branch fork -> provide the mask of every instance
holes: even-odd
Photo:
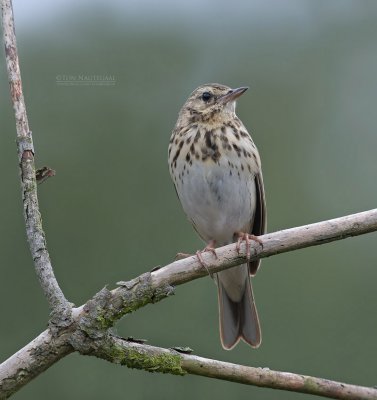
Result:
[[[12,4],[12,0],[1,0],[5,51],[11,97],[16,120],[17,142],[21,181],[21,188],[27,237],[36,273],[51,310],[50,327],[0,365],[0,399],[6,399],[63,357],[75,351],[82,354],[95,356],[114,363],[153,372],[171,373],[177,375],[192,374],[257,386],[305,393],[338,399],[377,399],[377,389],[352,385],[304,375],[238,365],[191,355],[177,349],[165,349],[115,336],[110,329],[122,316],[150,303],[155,303],[173,294],[176,286],[243,263],[250,257],[250,261],[297,249],[376,231],[377,227],[377,209],[318,223],[267,234],[258,238],[263,244],[249,243],[232,244],[216,249],[217,258],[207,253],[201,253],[204,269],[196,256],[188,257],[142,275],[128,282],[118,282],[119,286],[113,290],[103,289],[81,307],[73,308],[64,295],[55,277],[47,246],[38,203],[37,184],[55,174],[48,166],[36,171],[34,160],[34,148],[32,134],[29,128],[23,93],[17,50]]]

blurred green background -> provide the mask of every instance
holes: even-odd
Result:
[[[169,263],[178,251],[192,252],[203,246],[182,212],[167,170],[167,144],[180,107],[194,88],[205,82],[218,82],[233,86],[248,85],[252,89],[239,101],[238,114],[252,133],[262,156],[268,206],[268,230],[273,231],[357,212],[376,207],[377,89],[377,2],[373,0],[338,0],[198,1],[91,2],[15,0],[14,5],[22,74],[30,125],[34,135],[37,166],[50,165],[58,175],[39,187],[40,205],[55,272],[67,297],[78,306],[106,285],[113,288],[116,281],[130,279],[158,265]],[[190,346],[199,355],[250,365],[325,377],[361,385],[376,386],[377,278],[376,233],[265,259],[254,284],[263,333],[263,345],[256,351],[242,344],[229,353],[221,349],[218,332],[216,287],[210,279],[201,279],[178,288],[175,296],[124,318],[115,329],[121,335],[145,338],[154,346]],[[1,322],[0,360],[7,358],[45,329],[49,311],[36,278],[25,238],[21,205],[15,139],[15,128],[2,52],[0,76],[1,109],[0,164],[2,183],[0,202],[0,298]],[[73,355],[66,357],[15,395],[14,399],[100,399],[104,398],[161,399],[179,398],[256,399],[308,399],[305,395],[256,388],[191,376],[182,378],[127,369],[93,358]],[[115,85],[58,86],[57,76],[108,75],[115,77]]]

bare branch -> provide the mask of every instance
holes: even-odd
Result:
[[[353,400],[370,399],[377,400],[377,389],[352,385],[320,378],[298,374],[276,371],[265,368],[258,368],[234,364],[196,356],[179,352],[172,349],[166,349],[128,341],[108,334],[99,340],[92,342],[92,346],[87,354],[102,358],[114,363],[151,372],[159,372],[180,375],[191,374],[256,386],[290,391],[310,394],[329,398]]]
[[[212,273],[243,263],[246,259],[245,246],[241,247],[240,255],[233,244],[216,249],[218,259],[210,254],[202,254],[208,269],[202,267],[195,256],[174,262],[162,268],[142,275],[128,282],[121,282],[119,287],[111,291],[105,288],[98,293],[84,305],[73,310],[74,320],[71,326],[65,329],[60,328],[55,338],[58,344],[65,337],[66,346],[59,347],[55,354],[48,351],[51,342],[37,339],[0,365],[0,399],[6,393],[13,393],[34,377],[43,371],[73,349],[83,354],[93,355],[134,368],[179,374],[183,372],[278,389],[297,391],[341,399],[377,399],[377,389],[365,388],[306,376],[242,366],[171,352],[169,350],[127,342],[118,338],[112,338],[108,330],[122,316],[148,304],[157,302],[170,295],[174,289],[172,285],[178,285],[208,275],[207,269]],[[284,252],[363,234],[377,230],[377,209],[326,221],[267,234],[259,238],[263,241],[263,248],[256,244],[253,248],[252,258],[265,257]],[[34,364],[33,359],[29,359],[29,354],[50,354],[45,360],[40,360],[38,369],[28,369],[28,363]],[[175,359],[155,358],[159,354],[172,354],[180,356],[179,362],[171,365],[172,371],[168,365]],[[23,380],[16,379],[18,372],[23,369]],[[17,359],[24,360],[25,365],[17,366]],[[136,356],[138,351],[144,355],[144,360]],[[133,352],[123,350],[126,345],[129,351],[132,347]],[[116,356],[117,344],[121,345]],[[32,353],[29,346],[35,346]],[[48,330],[41,335],[49,335]],[[157,359],[163,364],[156,363]]]
[[[183,375],[188,373],[253,385],[313,394],[340,399],[377,399],[377,389],[354,386],[313,377],[237,365],[204,358],[134,342],[113,336],[108,330],[125,314],[129,313],[147,304],[159,301],[172,293],[174,286],[244,263],[246,259],[245,245],[238,254],[234,244],[217,249],[217,257],[209,253],[202,256],[208,267],[204,268],[195,257],[189,257],[140,276],[128,282],[121,282],[119,287],[111,291],[103,289],[83,306],[73,310],[61,290],[54,275],[41,222],[37,193],[37,180],[43,181],[54,172],[47,168],[36,175],[32,134],[29,128],[22,88],[14,27],[12,4],[11,0],[2,0],[3,27],[6,59],[12,101],[16,119],[17,145],[20,166],[22,194],[27,235],[38,278],[48,300],[52,313],[51,327],[0,365],[0,399],[7,398],[62,357],[74,351],[89,355],[94,355],[112,362],[149,371]],[[263,246],[253,244],[251,260],[362,234],[377,230],[377,209],[366,212],[260,236]]]
[[[67,340],[75,345],[81,354],[95,356],[113,363],[150,372],[167,373],[177,375],[192,374],[244,384],[281,390],[310,394],[329,398],[349,400],[377,400],[377,389],[353,385],[325,379],[304,375],[271,370],[267,368],[259,368],[240,365],[201,357],[174,350],[139,343],[115,336],[108,331],[97,331],[97,338],[91,338],[79,330],[52,338],[50,331],[46,330],[26,346],[0,365],[0,399],[7,398],[31,380],[63,357],[71,353],[74,349],[67,344]]]
[[[42,222],[38,204],[36,174],[34,160],[34,151],[32,135],[29,127],[22,87],[17,48],[12,4],[12,0],[2,0],[3,33],[7,68],[10,87],[11,98],[15,115],[17,135],[17,147],[19,159],[22,195],[27,238],[38,278],[49,303],[52,314],[52,323],[66,325],[70,323],[71,307],[59,286],[54,274],[46,244],[45,234],[42,227]]]
[[[315,246],[330,242],[377,231],[377,209],[373,209],[368,211],[358,213],[338,218],[266,234],[258,237],[263,243],[263,248],[255,242],[252,242],[251,249],[252,254],[250,260],[269,257],[273,255],[287,252],[307,247]],[[244,263],[246,259],[246,250],[244,244],[241,248],[240,254],[237,253],[235,244],[232,244],[216,249],[217,259],[211,252],[202,253],[202,257],[208,268],[203,268],[195,256],[174,262],[152,273],[152,286],[157,287],[163,285],[178,285],[206,275],[217,272],[230,267]]]
[[[206,268],[201,265],[196,256],[192,256],[172,263],[154,271],[142,275],[128,282],[118,282],[119,287],[111,291],[104,289],[88,302],[85,307],[95,310],[96,315],[92,315],[92,320],[101,321],[102,326],[110,327],[124,315],[150,303],[155,303],[172,294],[175,286],[206,276],[237,265],[244,263],[246,259],[246,249],[243,244],[238,254],[235,243],[216,249],[217,258],[211,253],[202,253]],[[277,254],[312,246],[320,245],[329,242],[363,234],[377,230],[377,209],[371,210],[334,219],[284,230],[264,235],[259,237],[263,244],[263,248],[257,243],[251,243],[251,260],[268,257]]]
[[[43,372],[56,362],[73,351],[73,348],[68,344],[65,336],[52,336],[50,330],[45,330],[31,342],[10,357],[0,365],[0,399],[6,399],[37,376]]]

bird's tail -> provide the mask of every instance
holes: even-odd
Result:
[[[250,278],[247,276],[243,291],[240,297],[240,301],[235,302],[231,300],[219,278],[217,279],[219,311],[220,333],[221,341],[223,348],[227,350],[231,349],[242,339],[252,347],[257,348],[261,343],[261,333],[257,311],[255,304]]]

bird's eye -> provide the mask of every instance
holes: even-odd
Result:
[[[202,100],[206,102],[208,102],[212,97],[213,96],[212,93],[208,92],[204,92],[202,95]]]

